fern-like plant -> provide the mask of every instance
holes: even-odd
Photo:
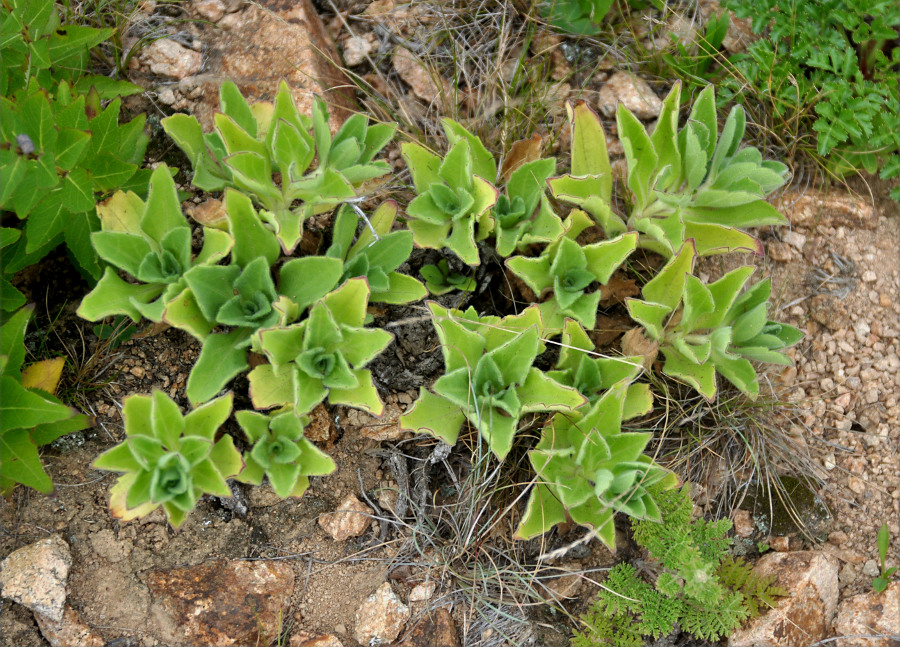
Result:
[[[649,552],[651,559],[643,569],[651,576],[645,579],[631,564],[622,563],[611,569],[603,587],[589,609],[581,618],[585,628],[577,632],[572,641],[574,647],[613,645],[617,647],[640,647],[644,636],[658,637],[672,633],[677,627],[699,639],[717,641],[733,633],[745,619],[759,615],[760,608],[774,606],[776,597],[788,594],[782,588],[775,586],[773,577],[760,577],[740,558],[734,559],[727,553],[731,541],[726,535],[732,526],[728,519],[711,522],[702,519],[692,520],[692,507],[688,487],[666,490],[652,485],[650,489],[661,513],[662,521],[631,518],[635,541]]]

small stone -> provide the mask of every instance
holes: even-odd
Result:
[[[837,397],[834,402],[836,406],[841,407],[845,411],[849,408],[852,398],[852,394],[848,392]]]
[[[446,608],[442,607],[427,615],[414,626],[405,640],[399,643],[398,647],[459,647],[459,641],[451,614]]]
[[[368,528],[372,521],[371,516],[374,511],[351,494],[345,498],[335,511],[321,516],[318,522],[325,532],[336,541],[342,541],[349,538],[359,536]]]
[[[354,66],[363,63],[370,54],[375,48],[376,44],[372,39],[361,36],[351,36],[344,40],[343,52],[344,62],[349,66]]]
[[[889,307],[892,305],[892,301],[889,295],[882,292],[879,296],[879,305],[882,307]]]
[[[355,637],[358,642],[364,645],[390,643],[396,639],[410,617],[410,609],[396,596],[389,582],[385,582],[371,595],[365,600],[356,613],[356,624]]]
[[[54,535],[9,553],[0,565],[0,587],[3,597],[10,599],[56,622],[60,622],[63,618],[66,595],[66,582],[72,562],[68,545],[59,537]]]
[[[845,599],[839,607],[835,621],[834,632],[839,637],[835,643],[835,647],[893,647],[897,645],[896,637],[900,631],[900,582],[894,580],[882,594],[872,591]]]
[[[409,603],[416,602],[421,602],[430,599],[433,595],[436,589],[437,584],[433,581],[421,583],[413,587],[409,594],[408,599]]]
[[[807,241],[807,236],[804,235],[796,231],[792,231],[783,232],[782,238],[784,242],[801,252]]]
[[[639,119],[650,120],[658,117],[662,106],[662,102],[643,78],[622,71],[614,73],[598,93],[598,106],[601,112],[608,116],[613,116],[620,102]]]
[[[769,257],[778,262],[787,262],[791,260],[793,252],[790,246],[784,242],[773,240],[766,245]]]
[[[851,476],[848,480],[848,486],[855,494],[860,495],[864,493],[866,489],[865,482],[861,479],[855,476]]]
[[[829,542],[835,545],[840,546],[848,541],[848,537],[846,533],[842,531],[834,531],[828,535]]]
[[[106,643],[104,639],[90,628],[82,619],[76,610],[66,603],[62,617],[59,621],[55,621],[39,613],[35,613],[35,619],[45,639],[50,643],[51,647],[103,647]]]
[[[172,106],[177,100],[176,96],[174,92],[171,88],[169,88],[159,92],[158,97],[157,97],[160,102],[166,105]]]
[[[826,470],[831,471],[836,468],[836,458],[833,452],[825,456],[823,463]]]
[[[877,281],[877,275],[874,271],[870,270],[866,270],[862,276],[862,281],[869,283]]]
[[[142,379],[145,375],[145,368],[138,366],[136,366],[131,369],[131,374],[138,378]]]
[[[880,568],[878,562],[873,559],[869,559],[863,566],[863,574],[867,576],[872,578],[877,577],[880,573]]]
[[[195,0],[192,4],[193,11],[200,17],[214,23],[218,22],[226,13],[226,8],[223,0]]]
[[[779,552],[790,552],[790,542],[789,537],[785,536],[777,536],[770,539],[770,546],[774,551]]]
[[[754,533],[755,529],[751,513],[746,510],[739,509],[734,513],[733,521],[735,534],[740,537],[747,538],[751,537]]]
[[[198,52],[192,50],[171,39],[159,39],[147,46],[142,54],[142,59],[150,68],[154,74],[179,79],[196,74],[202,68],[202,55]]]
[[[290,565],[284,562],[270,561],[223,560],[218,559],[192,566],[155,569],[145,572],[143,578],[159,608],[158,612],[169,616],[169,622],[158,624],[178,633],[171,636],[160,636],[166,644],[193,645],[211,647],[230,647],[236,645],[263,645],[270,638],[279,635],[284,609],[293,591],[294,573]]]

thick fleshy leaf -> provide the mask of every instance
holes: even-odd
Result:
[[[686,277],[692,270],[696,253],[692,241],[688,241],[657,275],[642,288],[642,296],[648,301],[664,305],[671,310],[675,310],[681,301]]]
[[[539,370],[531,368],[525,381],[517,390],[518,395],[522,402],[523,412],[549,411],[562,411],[571,410],[581,406],[587,402],[586,398],[574,389],[560,384]]]
[[[294,403],[294,374],[298,371],[294,365],[290,364],[277,368],[270,364],[264,364],[254,368],[248,375],[251,401],[256,409],[263,410]]]
[[[262,224],[248,196],[238,191],[227,189],[224,202],[230,230],[234,238],[234,244],[231,252],[232,262],[240,267],[244,267],[257,257],[264,257],[270,266],[274,264],[280,256],[281,248],[274,234]]]
[[[693,387],[710,401],[715,398],[716,390],[716,380],[715,375],[716,369],[711,361],[701,365],[694,363],[673,348],[667,347],[663,349],[665,356],[665,362],[663,368],[665,374],[685,382]]]
[[[572,152],[571,171],[573,176],[594,176],[598,178],[599,183],[597,195],[603,200],[609,202],[611,198],[612,186],[612,172],[607,150],[605,134],[601,121],[598,115],[590,109],[584,101],[578,101],[574,108],[567,105],[567,110],[572,130]]]
[[[466,417],[457,405],[421,387],[418,398],[411,409],[400,417],[400,429],[420,433],[428,433],[451,445],[455,445],[462,425],[465,421]]]
[[[220,391],[235,377],[248,368],[246,344],[242,343],[248,339],[247,330],[238,329],[227,333],[219,333],[208,336],[204,342],[199,356],[189,376],[185,393],[192,404],[202,403],[216,395]]]
[[[302,312],[310,305],[327,294],[337,283],[341,276],[343,269],[343,264],[340,259],[314,256],[309,256],[302,258],[290,260],[281,267],[278,293],[287,296],[296,303]],[[315,281],[309,278],[315,276]]]
[[[374,416],[379,417],[384,413],[384,406],[372,381],[372,376],[370,371],[366,369],[354,370],[360,385],[350,389],[333,388],[329,390],[328,399],[333,404],[341,404],[362,409]]]

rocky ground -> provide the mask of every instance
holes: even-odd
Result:
[[[502,599],[488,616],[458,584],[452,559],[440,560],[450,543],[421,546],[412,540],[417,498],[433,478],[436,487],[466,477],[458,459],[436,454],[433,441],[408,438],[396,430],[396,418],[415,398],[415,371],[387,397],[387,417],[378,421],[354,410],[317,408],[310,435],[331,453],[339,470],[326,478],[315,478],[303,499],[282,501],[266,488],[236,489],[233,499],[205,499],[176,533],[159,513],[125,524],[112,519],[107,506],[111,475],[90,469],[92,459],[122,437],[121,402],[124,396],[159,388],[182,401],[185,379],[200,348],[190,337],[176,330],[150,331],[112,351],[90,340],[74,360],[85,386],[83,406],[95,416],[94,428],[59,440],[43,458],[58,490],[48,498],[21,488],[0,504],[0,587],[0,646],[286,645],[328,647],[379,644],[431,647],[567,644],[564,614],[514,612]],[[731,646],[808,646],[833,637],[839,647],[896,645],[900,631],[900,582],[878,596],[870,586],[879,569],[874,535],[883,522],[900,538],[900,215],[877,182],[871,195],[861,183],[853,188],[794,186],[776,199],[792,225],[763,233],[767,254],[758,261],[760,275],[771,276],[780,319],[801,327],[808,336],[793,350],[795,366],[768,377],[791,414],[785,418],[797,451],[815,464],[828,514],[812,520],[806,536],[795,529],[773,534],[752,510],[734,512],[736,537],[771,547],[757,565],[792,592],[777,608],[731,638]],[[427,4],[394,6],[393,1],[324,3],[331,12],[323,25],[309,1],[193,0],[189,16],[206,22],[165,23],[165,6],[145,3],[144,29],[165,24],[170,38],[156,41],[133,60],[132,78],[147,87],[152,111],[190,110],[209,122],[222,78],[233,78],[251,98],[269,99],[278,80],[287,77],[302,108],[314,93],[327,96],[336,120],[355,107],[351,85],[326,58],[341,60],[400,111],[427,127],[436,115],[463,112],[489,122],[496,107],[462,78],[456,85],[419,61],[414,43],[438,20]],[[665,83],[645,81],[617,68],[615,59],[597,65],[589,80],[574,77],[561,39],[549,35],[534,46],[535,57],[552,62],[551,79],[538,94],[548,98],[547,132],[561,129],[565,99],[584,98],[605,115],[621,100],[649,123],[658,112]],[[593,544],[542,571],[548,598],[576,613],[583,610],[615,556]],[[413,366],[434,343],[427,332],[399,334],[397,361]],[[68,307],[61,325],[63,338],[88,329]],[[35,300],[43,298],[39,277],[32,287]],[[717,262],[706,269],[712,274],[728,268]],[[510,549],[534,557],[538,549]],[[563,136],[551,144],[565,153]],[[887,564],[899,561],[894,547]],[[741,31],[729,42],[740,47]],[[511,614],[528,622],[506,621]]]

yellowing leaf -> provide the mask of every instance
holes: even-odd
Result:
[[[64,356],[52,359],[44,360],[32,364],[23,370],[22,375],[22,383],[25,388],[37,388],[54,395],[57,389],[65,362]]]
[[[126,192],[118,191],[109,198],[97,204],[96,209],[101,221],[102,231],[109,231],[139,234],[141,230],[140,225],[140,220],[145,208],[144,202],[133,192]]]

